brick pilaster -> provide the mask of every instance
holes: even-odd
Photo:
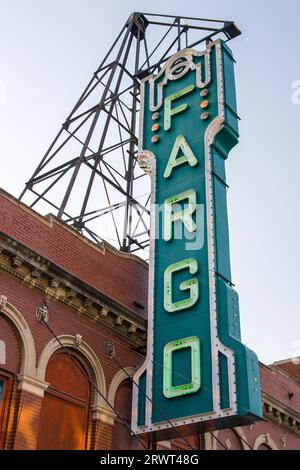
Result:
[[[42,402],[42,397],[37,396],[22,390],[20,392],[20,396],[19,415],[17,424],[16,429],[14,447],[15,450],[35,450],[37,447],[38,434],[40,417]]]

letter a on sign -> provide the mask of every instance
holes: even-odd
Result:
[[[164,173],[164,178],[170,178],[173,168],[174,168],[184,163],[188,162],[191,167],[195,166],[197,163],[197,159],[191,149],[188,143],[183,135],[179,135],[176,139]],[[180,150],[184,154],[178,158],[177,157]]]

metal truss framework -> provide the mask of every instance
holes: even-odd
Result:
[[[165,62],[176,52],[183,49],[206,44],[219,37],[229,41],[241,33],[232,21],[197,18],[134,12],[130,16],[86,87],[20,195],[23,201],[38,210],[51,209],[59,218],[96,242],[105,239],[121,250],[127,252],[136,252],[146,259],[149,241],[150,203],[150,177],[137,165],[138,123],[140,80],[145,76],[158,73]]]

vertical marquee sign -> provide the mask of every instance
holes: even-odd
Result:
[[[142,80],[139,152],[139,164],[151,174],[152,186],[148,344],[146,360],[133,379],[140,387],[134,386],[133,397],[133,428],[136,433],[155,432],[158,439],[172,437],[172,427],[177,426],[186,433],[221,427],[241,425],[257,420],[261,415],[259,367],[256,355],[241,343],[238,298],[231,281],[226,195],[225,162],[231,149],[238,141],[238,126],[232,53],[223,41],[217,40],[201,52],[191,49],[181,50],[169,59],[161,71]]]

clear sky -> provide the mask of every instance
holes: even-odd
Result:
[[[139,11],[234,20],[244,33],[230,43],[237,62],[236,73],[239,115],[242,119],[240,127],[240,143],[232,152],[227,164],[227,174],[229,186],[229,215],[233,280],[239,293],[243,341],[258,353],[259,359],[268,363],[300,354],[300,249],[300,224],[299,215],[300,185],[298,181],[300,166],[299,152],[300,142],[300,105],[292,102],[292,83],[300,78],[300,0],[254,0],[248,2],[237,0],[212,0],[208,2],[191,0],[140,1],[128,0],[0,0],[1,14],[0,45],[0,186],[17,197],[34,169],[116,35],[132,11]]]

